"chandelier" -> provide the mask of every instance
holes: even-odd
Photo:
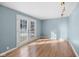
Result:
[[[61,16],[64,16],[65,14],[65,2],[61,2],[60,4],[61,10]]]

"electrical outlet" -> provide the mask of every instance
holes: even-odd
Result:
[[[6,48],[8,51],[10,47],[8,46]]]

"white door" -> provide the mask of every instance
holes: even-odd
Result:
[[[29,24],[29,32],[28,30],[29,34],[29,41],[31,41],[35,39],[36,39],[36,20],[32,19],[30,19]]]
[[[17,15],[16,18],[17,16],[17,43],[16,41],[17,46],[20,46],[28,42],[28,22],[27,18],[21,15]]]

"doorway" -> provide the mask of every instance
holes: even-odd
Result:
[[[35,39],[36,39],[36,20],[20,15],[17,15],[17,43],[16,41],[17,46],[22,46],[22,45]]]

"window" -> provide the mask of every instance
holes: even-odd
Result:
[[[20,22],[20,26],[21,32],[26,32],[27,28],[27,20],[23,19],[21,19]]]

